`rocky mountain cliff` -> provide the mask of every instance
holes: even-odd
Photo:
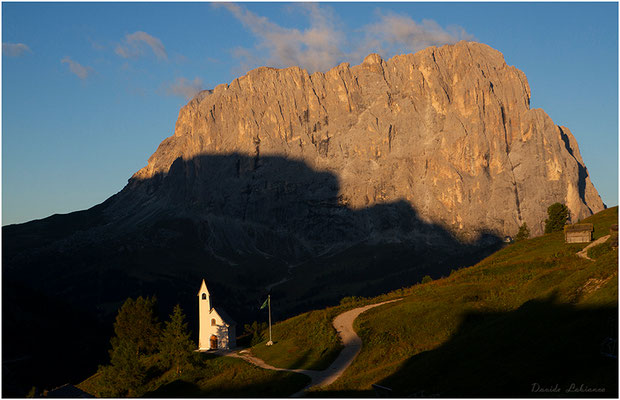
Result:
[[[368,55],[361,65],[342,64],[325,73],[317,72],[311,75],[297,67],[282,69],[260,67],[231,82],[200,93],[180,111],[174,135],[164,140],[145,166],[132,177],[113,210],[133,219],[137,210],[128,204],[147,204],[159,197],[158,207],[190,209],[202,216],[223,214],[238,221],[252,221],[270,229],[293,229],[318,248],[335,240],[307,222],[308,211],[325,205],[360,210],[386,203],[404,201],[426,222],[438,223],[463,240],[475,240],[483,230],[500,235],[514,235],[524,221],[536,235],[542,233],[547,206],[557,201],[567,204],[575,221],[605,208],[590,180],[576,142],[568,128],[555,125],[542,109],[530,109],[530,90],[524,72],[506,64],[501,53],[485,45],[472,42],[461,42],[439,48],[431,47],[414,54],[396,56],[386,61],[376,54]],[[334,176],[326,181],[323,173],[307,178],[270,167],[266,156],[301,162],[308,168]],[[376,221],[364,216],[337,234],[340,239],[377,237]],[[239,154],[246,161],[232,160],[229,168],[201,165],[194,160],[201,155]],[[183,188],[184,198],[163,200],[158,192],[167,191],[177,193]],[[269,186],[258,171],[269,168]],[[266,207],[266,200],[277,200],[277,207]],[[313,205],[298,206],[299,198]],[[167,190],[160,183],[168,181]],[[219,184],[228,177],[226,185]]]

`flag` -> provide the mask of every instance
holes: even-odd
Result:
[[[269,296],[265,301],[260,308],[260,309],[264,309],[266,306],[267,308],[267,306],[269,302]]]

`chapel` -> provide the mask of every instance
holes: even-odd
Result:
[[[198,294],[199,308],[199,350],[231,349],[236,347],[236,322],[221,308],[212,306],[211,297],[206,285],[204,278]]]

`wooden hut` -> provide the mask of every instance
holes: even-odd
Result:
[[[593,228],[593,224],[584,223],[584,224],[567,225],[564,227],[565,239],[566,243],[586,243],[592,241]]]

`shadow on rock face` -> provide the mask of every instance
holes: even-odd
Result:
[[[190,328],[196,327],[195,297],[201,278],[207,280],[215,305],[223,307],[240,324],[263,318],[257,310],[269,286],[274,299],[275,320],[309,309],[337,304],[342,297],[354,295],[371,296],[416,283],[426,274],[436,277],[448,274],[450,270],[473,263],[499,246],[500,239],[491,233],[483,234],[473,243],[463,243],[441,225],[427,222],[405,201],[379,204],[361,209],[350,209],[341,196],[338,178],[328,171],[317,171],[302,162],[274,156],[249,157],[230,153],[226,155],[203,155],[189,160],[177,159],[168,172],[145,180],[131,179],[124,189],[101,204],[90,209],[3,228],[3,284],[25,288],[18,293],[39,293],[62,301],[62,309],[43,312],[33,303],[22,304],[25,309],[7,308],[4,313],[4,340],[12,358],[37,357],[40,349],[47,348],[45,359],[38,360],[27,375],[15,377],[24,393],[33,385],[44,385],[52,379],[44,372],[53,364],[57,371],[72,371],[73,359],[61,350],[78,342],[99,350],[91,355],[93,367],[105,361],[105,345],[108,333],[95,340],[88,336],[62,335],[93,319],[110,326],[117,310],[127,297],[157,295],[163,318],[179,302],[188,316]],[[89,317],[72,319],[61,325],[43,323],[61,312],[67,314],[69,308],[72,313]],[[17,291],[4,291],[4,305],[19,301]],[[47,336],[58,338],[53,348],[60,354],[49,354],[49,343],[40,339]],[[32,320],[41,321],[37,334],[28,328]],[[77,373],[87,375],[94,372],[82,368]],[[12,344],[29,343],[26,347]]]

